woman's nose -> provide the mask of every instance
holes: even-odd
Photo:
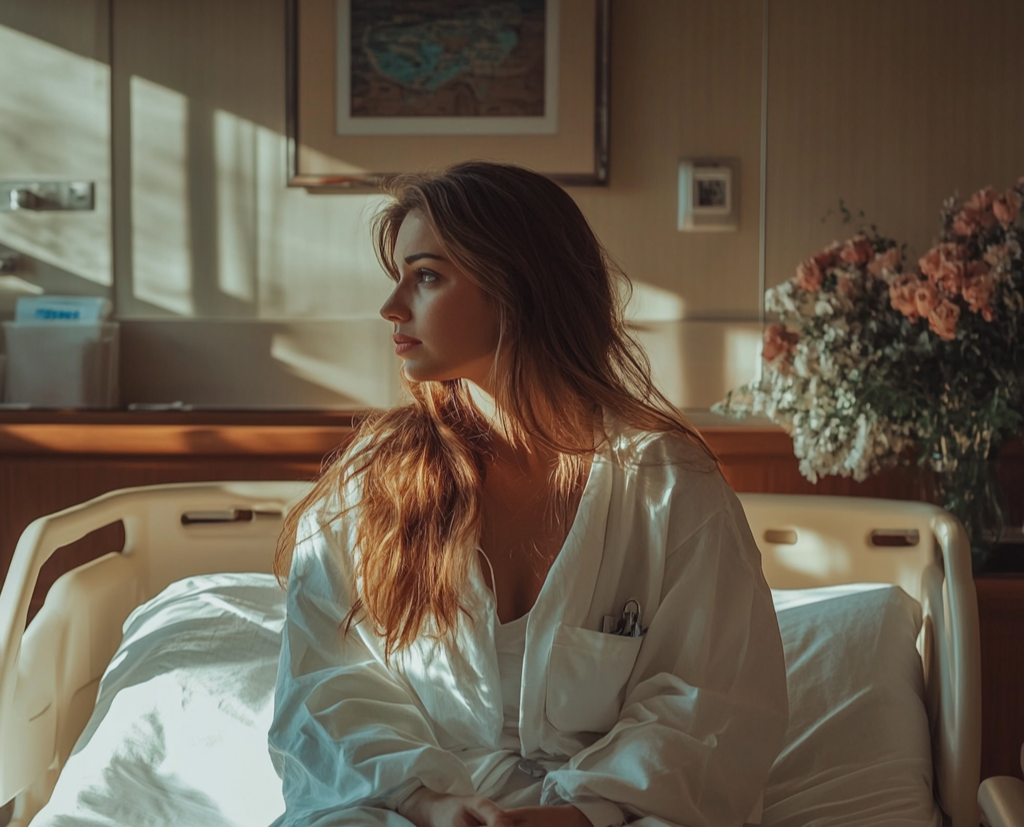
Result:
[[[408,320],[409,314],[406,304],[400,298],[397,286],[379,310],[381,316],[386,320],[397,323]]]

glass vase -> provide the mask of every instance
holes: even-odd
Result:
[[[934,480],[934,494],[930,498],[958,518],[965,528],[970,544],[973,568],[976,573],[987,563],[996,550],[1007,524],[1007,508],[1006,499],[996,476],[996,459],[984,457],[966,457],[961,459],[954,470],[936,473]]]

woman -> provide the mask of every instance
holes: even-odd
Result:
[[[393,200],[375,219],[377,253],[396,286],[380,312],[390,324],[412,402],[363,421],[350,448],[290,515],[274,567],[288,591],[288,612],[270,741],[288,809],[277,825],[412,824],[422,827],[485,825],[738,825],[760,816],[760,790],[781,744],[788,716],[783,652],[772,602],[742,510],[698,433],[652,385],[646,358],[624,329],[615,271],[573,199],[549,179],[515,166],[467,162],[434,176],[402,176],[389,186]]]

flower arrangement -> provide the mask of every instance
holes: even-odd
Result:
[[[941,238],[913,265],[905,261],[907,248],[870,227],[801,261],[794,277],[766,292],[766,309],[777,318],[765,328],[761,377],[731,392],[711,410],[726,416],[764,415],[791,434],[801,473],[812,482],[824,475],[852,476],[859,481],[887,467],[910,462],[911,455],[938,480],[937,498],[965,524],[974,545],[981,545],[981,524],[1003,524],[989,474],[996,451],[1006,439],[1020,432],[1024,419],[1024,270],[1019,219],[1024,193],[1024,177],[1003,193],[986,186],[962,202],[953,197],[943,202]]]

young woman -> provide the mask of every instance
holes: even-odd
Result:
[[[468,162],[431,176],[403,176],[390,185],[391,201],[374,223],[378,254],[395,287],[380,313],[390,323],[411,401],[362,421],[353,443],[289,517],[276,560],[288,607],[270,743],[288,808],[276,825],[416,825],[420,827],[615,825],[738,825],[759,819],[761,786],[779,749],[787,722],[786,676],[777,620],[744,514],[700,436],[652,384],[646,358],[624,329],[617,273],[574,201],[550,179],[514,166]]]

